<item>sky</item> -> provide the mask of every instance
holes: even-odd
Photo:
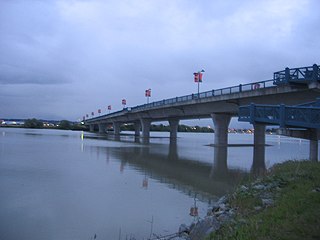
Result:
[[[193,72],[205,69],[203,81],[200,85],[200,92],[256,81],[272,79],[273,72],[282,70],[286,67],[302,67],[320,63],[320,0],[204,0],[200,1],[182,0],[60,0],[0,0],[0,118],[34,118],[58,120],[64,119],[75,121],[90,113],[101,109],[103,114],[108,112],[107,106],[111,105],[114,112],[122,109],[121,100],[126,98],[128,108],[146,103],[145,90],[150,88],[152,92],[150,102],[198,92],[197,87],[193,80]]]

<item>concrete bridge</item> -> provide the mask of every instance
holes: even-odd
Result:
[[[121,124],[134,124],[135,128],[135,136],[140,137],[140,130],[142,130],[142,137],[145,143],[149,141],[151,123],[159,121],[168,121],[170,126],[170,138],[176,139],[179,121],[189,119],[212,118],[214,125],[215,134],[214,142],[215,146],[228,146],[228,127],[232,117],[238,116],[240,106],[253,104],[266,104],[273,105],[277,104],[296,105],[313,101],[320,97],[320,74],[319,65],[315,64],[312,66],[291,69],[287,68],[283,71],[275,72],[273,79],[234,86],[221,89],[217,89],[205,92],[167,99],[124,109],[120,111],[93,118],[85,119],[85,124],[90,126],[90,131],[94,131],[96,124],[100,133],[105,133],[108,125],[113,125],[113,129],[116,136],[120,134],[120,128]],[[266,124],[258,122],[252,122],[255,130],[254,137],[254,145],[265,145],[265,128]]]

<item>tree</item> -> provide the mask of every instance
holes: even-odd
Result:
[[[71,129],[71,125],[69,121],[67,120],[61,120],[59,124],[59,128],[61,129],[70,130]]]
[[[43,122],[40,121],[34,118],[30,119],[27,119],[24,124],[24,127],[27,128],[42,128],[43,126]]]

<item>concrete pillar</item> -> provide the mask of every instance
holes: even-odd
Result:
[[[177,137],[178,127],[179,123],[179,119],[169,119],[168,122],[169,120],[170,130],[170,138],[172,139],[176,139]]]
[[[265,134],[266,126],[263,124],[254,124],[254,146],[264,146],[265,144]]]
[[[251,173],[255,176],[262,176],[266,173],[265,156],[265,146],[261,145],[255,145],[253,151],[253,160],[251,168]]]
[[[138,121],[134,123],[135,135],[135,137],[139,137],[140,135],[141,123]]]
[[[120,129],[121,123],[119,122],[113,122],[114,135],[119,136],[120,134]]]
[[[310,138],[309,155],[310,161],[318,161],[318,140],[320,136],[320,130],[315,129],[311,129],[309,130],[310,134]]]
[[[90,124],[89,126],[89,130],[90,132],[94,132],[94,124]]]
[[[104,123],[100,123],[98,124],[99,132],[100,133],[106,133],[106,126],[108,126]]]
[[[215,132],[214,135],[215,136],[214,141],[214,145],[217,146],[227,146],[228,144],[228,128],[231,118],[231,116],[227,114],[211,114],[211,116],[213,120]]]
[[[150,133],[151,119],[145,118],[141,118],[140,121],[142,128],[142,137],[144,138],[148,138],[150,137]]]

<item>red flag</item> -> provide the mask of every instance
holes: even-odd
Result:
[[[122,99],[122,105],[126,105],[126,99]]]
[[[86,114],[87,119],[89,116],[89,114]]]
[[[92,112],[91,115],[94,116],[94,112]]]
[[[111,110],[111,105],[108,105],[108,110]]]
[[[199,73],[193,73],[194,75],[194,82],[199,82]]]
[[[98,113],[101,113],[101,109],[98,109]]]
[[[199,82],[202,82],[202,78],[203,74],[200,72],[199,71],[198,76]]]
[[[147,89],[145,92],[145,96],[147,97],[151,97],[151,89]]]

